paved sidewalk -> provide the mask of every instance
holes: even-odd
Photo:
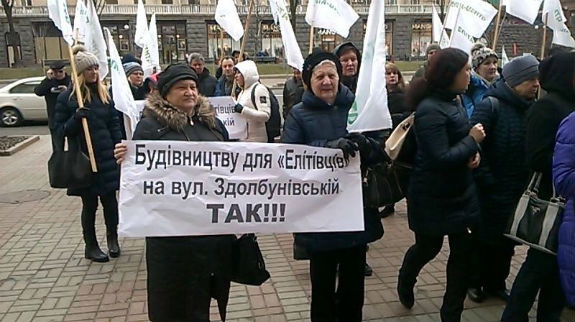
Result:
[[[122,256],[107,263],[93,263],[83,258],[84,245],[82,239],[80,220],[81,202],[79,198],[65,196],[65,191],[51,189],[48,184],[46,164],[50,154],[50,136],[42,136],[40,141],[10,157],[0,157],[0,271],[0,321],[147,321],[146,288],[146,271],[143,238],[121,239]],[[439,321],[438,313],[444,291],[447,244],[437,258],[423,269],[416,287],[416,303],[412,310],[405,310],[399,302],[395,291],[398,270],[406,250],[413,243],[413,233],[408,229],[404,202],[394,216],[384,219],[385,235],[381,240],[370,245],[368,260],[374,270],[374,275],[366,279],[366,291],[364,311],[364,321]],[[233,284],[228,311],[228,321],[296,321],[309,320],[310,287],[307,262],[292,260],[292,236],[288,234],[258,236],[272,278],[261,287],[249,287]],[[498,321],[504,305],[502,301],[490,300],[480,305],[467,301],[462,321]],[[512,275],[509,281],[509,287],[525,255],[525,247],[518,247],[512,265]],[[105,246],[103,217],[100,209],[97,221],[97,232]],[[562,321],[575,321],[575,311],[565,309]],[[212,320],[219,320],[214,305]],[[24,199],[42,198],[36,201],[16,202]]]

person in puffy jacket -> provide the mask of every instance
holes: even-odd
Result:
[[[82,46],[75,46],[74,50],[76,53],[74,58],[78,75],[78,81],[84,104],[84,108],[79,108],[77,93],[73,87],[69,88],[58,96],[55,115],[54,126],[59,135],[67,137],[69,150],[80,150],[87,154],[86,140],[82,126],[82,118],[87,120],[98,172],[93,174],[93,182],[88,188],[68,188],[68,195],[80,196],[82,200],[81,224],[85,243],[85,258],[98,262],[109,262],[109,256],[100,249],[95,229],[95,222],[98,198],[102,204],[106,228],[107,244],[110,257],[118,257],[120,253],[117,231],[118,219],[118,203],[116,197],[116,192],[119,188],[119,168],[115,161],[113,153],[114,145],[122,140],[119,120],[117,112],[105,86],[99,79],[99,64],[98,59],[94,54],[89,52]]]
[[[188,57],[188,65],[195,71],[198,76],[198,85],[199,93],[207,97],[213,97],[216,91],[217,79],[213,76],[212,76],[207,68],[205,68],[205,60],[203,56],[199,53],[191,53]]]
[[[467,112],[468,116],[470,118],[476,105],[480,103],[487,90],[493,83],[499,79],[498,70],[498,55],[491,49],[480,43],[474,46],[471,51],[472,59],[472,72],[468,89],[465,93],[461,95],[462,102]]]
[[[567,303],[571,308],[575,307],[575,218],[574,209],[575,187],[575,111],[561,122],[557,136],[553,160],[553,179],[557,193],[567,199],[559,232],[557,258],[559,266],[561,284]]]
[[[241,141],[250,142],[268,142],[268,138],[266,128],[266,123],[269,119],[271,114],[271,104],[268,90],[259,80],[259,75],[256,64],[250,60],[239,62],[235,67],[236,72],[235,77],[237,85],[242,89],[237,99],[237,103],[234,110],[247,120],[247,138]]]
[[[228,302],[232,269],[233,246],[236,239],[235,235],[146,237],[147,292],[148,298],[148,316],[151,321],[210,321],[210,303],[212,298],[216,299],[221,319],[225,321],[226,307]],[[198,93],[198,77],[192,69],[183,64],[172,64],[158,75],[157,92],[152,93],[147,99],[142,118],[138,124],[133,136],[133,140],[202,141],[228,141],[228,134],[223,124],[215,116],[215,112],[206,98]],[[126,152],[126,145],[121,143],[116,145],[114,152],[120,164]]]
[[[542,87],[548,93],[531,106],[527,114],[527,125],[526,140],[527,162],[531,173],[538,172],[542,174],[537,197],[548,201],[553,195],[552,163],[557,131],[562,120],[575,110],[575,90],[573,86],[575,79],[575,52],[557,54],[546,58],[539,65],[539,81]],[[532,307],[538,294],[537,317],[537,322],[559,322],[565,302],[561,287],[557,257],[533,248],[530,248],[512,286],[510,297],[501,318],[503,322],[527,321]]]
[[[412,308],[415,302],[414,289],[419,271],[440,252],[446,234],[449,239],[450,250],[447,268],[447,283],[440,314],[442,321],[460,321],[469,280],[470,264],[470,254],[472,249],[471,234],[479,218],[479,206],[475,184],[473,178],[473,170],[480,164],[479,145],[486,136],[480,123],[472,127],[468,121],[465,110],[457,98],[468,87],[470,68],[467,54],[459,49],[449,48],[438,51],[432,58],[423,77],[411,82],[407,97],[411,99],[410,106],[417,104],[415,114],[414,125],[417,147],[407,199],[409,228],[415,233],[415,244],[408,249],[399,272],[397,290],[400,301],[406,308]]]
[[[307,250],[310,256],[310,273],[312,289],[311,308],[311,321],[335,321],[358,322],[362,320],[362,309],[364,301],[364,274],[366,258],[366,244],[382,237],[383,228],[376,209],[364,208],[364,218],[365,230],[357,232],[301,233],[295,234],[295,242]],[[348,134],[346,129],[348,112],[355,98],[352,92],[340,82],[341,76],[341,65],[336,55],[317,49],[305,59],[302,72],[302,78],[306,88],[301,102],[292,108],[286,120],[281,142],[331,148],[342,150],[345,157],[354,156],[359,151],[362,160],[362,167],[383,157],[383,153],[377,142],[360,134]]]

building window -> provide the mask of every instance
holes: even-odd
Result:
[[[411,53],[411,57],[418,58],[424,58],[426,52],[427,46],[431,43],[432,31],[432,26],[431,21],[415,21],[412,25]]]
[[[118,4],[118,0],[105,0],[105,3],[108,4]]]
[[[393,21],[386,21],[385,24],[385,37],[386,51],[386,55],[390,56],[393,55],[393,45],[392,47],[393,41],[393,36],[392,38],[393,32]],[[367,25],[367,20],[364,20],[363,27],[363,38],[365,38],[365,36]]]
[[[257,56],[284,57],[284,52],[283,45],[281,37],[281,33],[278,25],[277,25],[272,21],[263,21],[260,25],[262,38],[261,39],[261,50],[257,54]]]
[[[188,0],[188,4],[191,5],[200,5],[200,0]]]
[[[185,22],[183,21],[157,21],[158,35],[158,49],[160,53],[160,64],[168,64],[180,62],[186,62],[186,56],[187,46]]]
[[[342,42],[343,38],[332,31],[325,29],[318,29],[315,37],[316,39],[315,45],[327,51],[332,51],[336,46]]]
[[[121,56],[127,53],[130,53],[132,49],[130,46],[131,43],[133,43],[130,39],[130,30],[129,21],[119,21],[117,22],[102,22],[102,27],[106,27],[109,29],[117,49],[120,55]]]
[[[162,0],[162,4],[173,4],[173,0]]]
[[[223,35],[223,41],[219,25],[214,21],[207,21],[206,24],[207,31],[208,53],[207,58],[216,59],[220,57],[221,52],[223,47],[224,55],[231,56],[233,50],[240,50],[241,45],[241,41],[234,41],[224,30]]]
[[[68,59],[67,43],[63,39],[61,36],[61,32],[51,23],[34,23],[32,26],[32,30],[34,42],[35,58],[36,63],[41,64],[46,60],[51,60]]]

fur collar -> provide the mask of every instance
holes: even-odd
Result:
[[[159,121],[164,126],[166,126],[175,131],[182,132],[185,126],[190,123],[190,118],[195,122],[201,122],[213,129],[216,128],[215,111],[205,96],[198,95],[196,108],[195,107],[192,115],[187,115],[177,108],[173,106],[158,93],[154,92],[147,98],[145,107],[143,111],[143,116],[153,118]]]

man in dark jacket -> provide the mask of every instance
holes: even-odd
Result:
[[[205,60],[203,56],[199,53],[191,53],[189,56],[188,65],[194,70],[198,76],[198,85],[199,91],[203,96],[210,97],[214,96],[217,82],[217,80],[215,77],[211,76],[209,70],[205,68]]]
[[[361,61],[361,54],[359,49],[351,42],[346,42],[341,44],[334,49],[334,53],[339,59],[342,66],[342,77],[341,82],[351,90],[355,94],[357,88],[357,84],[359,72]]]
[[[420,77],[424,77],[426,69],[431,57],[433,57],[438,50],[442,50],[438,43],[432,43],[427,47],[426,52],[426,57],[427,59],[425,63],[417,70],[412,78],[412,81]]]
[[[293,76],[291,77],[285,82],[283,92],[283,117],[285,121],[292,107],[297,103],[301,102],[304,89],[303,82],[301,76],[301,71],[296,68],[293,68]]]
[[[556,133],[562,120],[568,115],[575,110],[575,89],[573,88],[575,79],[575,52],[559,53],[542,61],[539,67],[541,85],[548,93],[532,106],[527,115],[527,133],[526,137],[527,153],[527,162],[530,172],[538,172],[543,173],[538,193],[539,198],[549,200],[553,194],[552,185],[552,164]],[[559,270],[556,256],[544,253],[530,247],[526,258],[514,282],[509,300],[501,319],[503,321],[523,321],[528,320],[528,315],[539,291],[539,300],[537,310],[537,322],[558,322],[565,302],[559,277]]]
[[[234,79],[234,70],[235,62],[232,56],[227,56],[222,59],[221,63],[222,73],[221,77],[218,79],[215,91],[214,96],[230,96],[232,90]],[[238,86],[235,87],[238,92],[242,89]]]
[[[54,126],[54,121],[55,107],[58,95],[62,92],[66,90],[70,83],[70,76],[65,72],[64,67],[65,65],[63,61],[57,61],[50,64],[50,69],[48,70],[46,78],[34,89],[36,95],[45,97],[48,119],[48,123],[51,135],[52,145],[53,151],[62,151],[64,148],[64,137],[59,136],[56,132]]]
[[[477,104],[471,118],[471,124],[482,123],[487,137],[482,143],[481,165],[474,173],[479,192],[481,211],[481,223],[474,235],[477,249],[474,268],[476,271],[468,295],[473,301],[482,302],[486,296],[495,296],[506,299],[506,280],[509,274],[515,243],[503,235],[510,216],[513,212],[529,180],[529,173],[526,161],[527,153],[525,144],[526,120],[527,111],[535,101],[539,88],[538,75],[538,60],[532,55],[517,57],[503,67],[504,80],[499,80],[487,90],[482,101]],[[480,265],[488,260],[490,265]]]

